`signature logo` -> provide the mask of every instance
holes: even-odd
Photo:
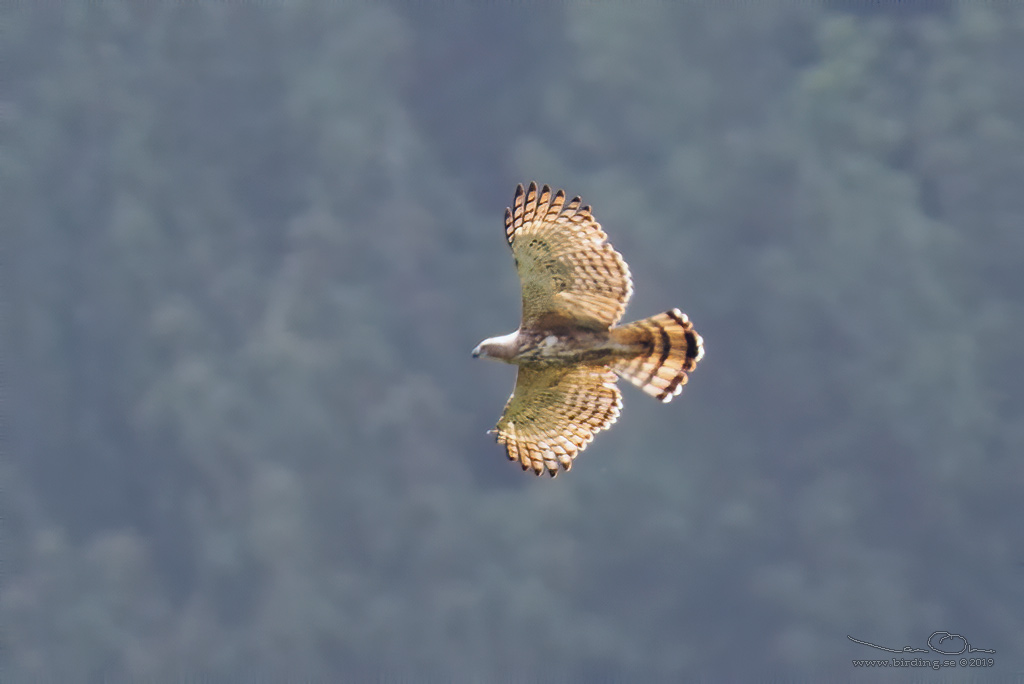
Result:
[[[934,652],[945,655],[959,655],[965,653],[982,653],[993,654],[997,652],[993,649],[974,648],[963,635],[940,630],[932,633],[927,640],[928,649],[905,646],[901,648],[892,648],[857,639],[848,634],[848,639],[856,643],[892,653],[925,653]]]

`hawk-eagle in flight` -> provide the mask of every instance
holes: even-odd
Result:
[[[621,256],[606,241],[606,235],[578,196],[566,203],[565,193],[532,183],[526,190],[519,184],[512,207],[505,214],[506,237],[513,252],[522,287],[522,319],[519,331],[483,341],[473,350],[473,357],[483,356],[518,365],[515,388],[496,427],[497,441],[506,447],[509,459],[520,463],[523,469],[555,476],[561,467],[568,471],[578,453],[593,439],[594,434],[616,422],[622,403],[616,383],[619,375],[664,403],[677,396],[703,354],[702,340],[684,313],[675,309],[624,326],[617,326],[632,292],[629,270]]]

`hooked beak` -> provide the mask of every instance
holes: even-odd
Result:
[[[478,358],[481,354],[481,345],[476,345],[478,346],[473,349],[472,354],[473,358]]]

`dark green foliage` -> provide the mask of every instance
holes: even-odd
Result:
[[[805,3],[385,4],[328,2],[10,3],[3,10],[0,178],[4,280],[2,669],[4,681],[212,680],[677,680],[748,681],[765,676],[851,678],[851,659],[878,657],[845,637],[921,647],[933,630],[961,631],[975,646],[994,648],[1000,674],[1024,670],[1023,414],[1024,96],[1024,8],[1014,3],[949,3],[932,10],[870,11]],[[666,408],[627,387],[621,421],[583,454],[571,474],[549,482],[520,473],[488,435],[513,384],[513,369],[468,358],[479,339],[513,330],[519,319],[518,283],[501,224],[516,183],[532,179],[583,195],[631,266],[636,291],[629,320],[681,306],[705,338],[707,355],[681,398]]]

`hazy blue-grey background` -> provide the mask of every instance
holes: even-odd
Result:
[[[988,673],[1016,680],[1024,668],[1024,4],[1004,2],[901,3],[357,3],[273,2],[6,3],[3,11],[0,176],[4,282],[2,670],[4,681],[230,679],[585,680],[880,678],[850,661],[887,655],[846,639],[921,648],[934,630],[956,632],[997,654],[991,671],[893,672],[929,680]],[[516,328],[521,302],[501,218],[517,183],[533,179],[584,196],[635,273],[630,320],[679,306],[695,321],[708,353],[681,398],[666,407],[625,386],[623,417],[582,455],[572,473],[549,481],[521,473],[488,435],[513,385],[514,369],[469,358],[477,341]]]

